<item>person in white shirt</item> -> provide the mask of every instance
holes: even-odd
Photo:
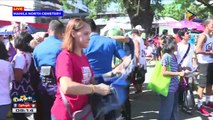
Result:
[[[0,67],[1,65],[0,70],[0,97],[1,95],[0,104],[0,120],[6,120],[7,114],[11,108],[11,104],[10,91],[10,83],[13,79],[14,81],[14,75],[11,63],[8,60],[8,56],[6,48],[3,42],[1,40],[0,43]]]
[[[136,25],[134,29],[138,30],[139,34],[140,38],[142,34],[145,30],[141,25],[140,25]]]
[[[193,60],[193,56],[195,53],[195,45],[187,42],[190,40],[190,33],[188,29],[189,28],[182,28],[184,29],[180,29],[178,32],[179,38],[182,40],[176,45],[178,45],[177,52],[177,59],[178,63],[180,66],[179,71],[185,70],[189,70],[190,71],[194,70],[192,62]],[[192,113],[192,109],[190,107],[186,106],[183,105],[184,101],[183,100],[183,91],[184,93],[183,88],[182,90],[180,85],[179,92],[179,105],[181,105],[184,112],[185,113],[191,114]],[[188,84],[188,79],[186,76],[185,78]],[[179,81],[182,82],[183,82],[183,80]]]
[[[28,33],[26,32],[22,32],[15,38],[14,42],[16,50],[17,48],[17,53],[14,57],[12,61],[14,69],[14,71],[15,81],[12,83],[27,83],[28,77],[29,77],[27,73],[29,70],[31,63],[32,58],[32,54],[31,54],[33,50],[29,45],[30,41],[34,38]],[[27,120],[28,117],[33,117],[33,115],[28,115],[24,113],[13,113],[13,118],[16,120]],[[33,88],[28,86],[22,86],[23,91],[28,91],[32,93],[33,92]],[[12,91],[18,89],[15,86],[15,84],[13,84],[12,89]],[[16,92],[11,92],[11,97]],[[24,84],[19,84],[22,85]],[[18,93],[21,94],[23,93]]]
[[[145,74],[147,71],[146,60],[146,56],[145,47],[143,39],[140,38],[139,34],[140,34],[138,30],[134,29],[132,31],[132,35],[134,46],[134,51],[136,59],[136,63],[137,65],[135,69],[134,76],[133,74],[132,82],[136,90],[135,94],[136,93],[137,94],[142,92],[142,86],[145,80]]]
[[[199,36],[196,48],[196,52],[198,61],[198,73],[199,71],[198,80],[198,84],[199,82],[198,89],[198,105],[197,103],[198,112],[202,115],[207,116],[211,116],[207,109],[205,108],[213,108],[213,105],[211,101],[210,103],[210,97],[212,94],[213,76],[213,34],[212,36],[213,28],[213,19],[207,19],[204,24],[205,25],[205,29],[203,33]],[[206,88],[206,102],[203,104],[202,100],[203,96],[204,88]]]
[[[176,45],[178,45],[177,54],[177,60],[179,65],[181,61],[181,68],[190,70],[190,71],[195,69],[194,67],[193,69],[192,59],[193,61],[193,56],[195,53],[195,45],[190,43],[188,43],[188,42],[190,38],[190,33],[188,29],[186,28],[184,28],[180,30],[179,29],[179,33],[178,31],[179,37],[183,40]],[[189,46],[189,50],[185,58],[183,60],[183,58],[187,51],[187,50]]]

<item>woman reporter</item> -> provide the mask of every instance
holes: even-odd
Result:
[[[64,38],[64,42],[62,46],[62,52],[58,55],[56,63],[56,72],[57,82],[58,88],[55,101],[51,111],[52,117],[53,120],[68,120],[72,119],[70,117],[69,110],[67,109],[62,97],[63,97],[63,93],[64,94],[68,104],[68,106],[71,110],[73,114],[72,115],[77,111],[82,109],[89,104],[88,99],[88,95],[91,94],[95,93],[103,95],[108,95],[110,92],[110,88],[109,86],[104,84],[94,85],[91,84],[93,79],[93,73],[89,64],[87,57],[83,54],[82,50],[88,46],[90,37],[91,29],[89,25],[86,21],[79,18],[75,18],[71,20],[70,20],[68,24],[67,25]],[[60,92],[61,89],[61,94]]]

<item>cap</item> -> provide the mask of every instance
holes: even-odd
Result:
[[[123,35],[122,31],[118,28],[113,28],[111,29],[107,32],[107,36],[111,37],[112,36],[123,36]]]
[[[141,27],[143,26],[140,25],[136,25],[135,28],[136,29],[140,31],[144,31],[145,29]]]

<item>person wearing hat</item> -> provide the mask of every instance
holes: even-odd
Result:
[[[143,39],[140,38],[140,33],[137,29],[133,29],[132,32],[132,36],[134,44],[134,52],[135,52],[134,54],[136,58],[136,62],[137,66],[136,66],[134,74],[132,78],[132,82],[136,90],[135,94],[136,93],[137,94],[142,92],[142,87],[143,83],[145,80],[145,74],[147,70],[146,65],[146,59],[145,48],[147,47],[145,47]]]
[[[119,42],[126,53],[127,55],[133,55],[133,56],[130,56],[133,58],[134,57],[134,45],[133,41],[130,37],[124,36],[123,31],[122,33],[122,29],[117,28],[113,28],[108,31],[107,36],[108,36],[118,41]],[[120,117],[124,117],[126,120],[130,120],[131,118],[131,104],[129,100],[129,87],[131,86],[128,86],[127,98],[121,110],[122,116]],[[114,62],[115,66],[118,66],[116,65],[122,61],[117,58],[116,57]],[[127,80],[128,80],[132,81],[131,80],[131,77],[128,77]],[[119,65],[118,67],[120,67]],[[130,78],[129,80],[128,78]]]
[[[97,76],[113,71],[112,64],[112,60],[113,56],[115,56],[123,61],[122,62],[123,63],[128,63],[128,60],[130,63],[130,60],[128,56],[127,57],[125,52],[117,41],[109,37],[101,36],[99,35],[97,31],[97,27],[94,21],[92,19],[88,21],[90,21],[90,25],[92,30],[92,32],[90,36],[90,39],[88,47],[85,49],[84,50],[85,55],[87,56],[92,69],[93,69],[94,73],[94,76]],[[116,119],[116,115],[115,111],[112,111],[107,114],[102,116],[101,119],[103,116],[103,119],[108,120],[112,120]],[[97,103],[100,102],[101,99],[97,97],[96,101]],[[111,73],[114,74],[119,71],[115,71]],[[97,83],[99,82],[97,81],[96,81]]]
[[[49,24],[49,26],[48,30],[49,36],[42,42],[36,46],[33,52],[33,54],[34,62],[35,66],[40,73],[40,80],[38,89],[39,93],[39,97],[41,102],[41,108],[42,116],[44,117],[43,120],[51,120],[51,108],[54,102],[57,88],[56,78],[55,75],[55,71],[56,59],[58,55],[61,51],[61,47],[65,28],[64,24],[58,20],[52,20]],[[44,73],[49,73],[47,78],[47,75]],[[42,118],[39,119],[42,120]]]
[[[140,37],[145,30],[144,27],[143,29],[141,25],[136,25],[134,29],[138,30],[139,34]]]

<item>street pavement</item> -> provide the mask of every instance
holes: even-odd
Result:
[[[149,66],[146,75],[146,81],[145,79],[144,89],[143,93],[142,93],[138,95],[132,94],[134,93],[134,89],[131,85],[130,92],[131,105],[132,113],[132,120],[156,120],[158,116],[160,103],[158,102],[160,101],[159,96],[151,91],[146,89],[146,86],[149,81],[150,78],[154,68],[154,66]],[[179,110],[180,116],[180,120],[213,120],[213,117],[205,117],[201,116],[200,114],[195,111],[193,114],[194,115],[188,115],[180,111]],[[195,99],[196,97],[197,98],[196,95],[196,91],[195,93]],[[11,118],[7,120],[14,120]],[[195,101],[196,103],[197,99],[196,99]],[[211,111],[212,113],[213,111],[213,110]],[[213,114],[211,115],[213,116]]]
[[[150,78],[154,68],[154,66],[150,67],[148,67],[144,88],[145,89],[142,94],[137,95],[133,94],[133,92],[134,88],[132,86],[130,89],[130,96],[132,103],[131,101],[132,115],[132,120],[156,120],[158,116],[159,111],[160,101],[159,103],[160,99],[159,96],[151,91],[146,89],[146,86],[149,81]],[[180,119],[181,120],[213,120],[213,117],[207,117],[202,116],[198,113],[195,111],[194,110],[193,115],[189,115],[184,113],[180,110],[179,109]],[[197,98],[196,91],[195,94],[195,98]],[[197,100],[198,99],[195,99],[195,103]],[[213,110],[210,111],[213,112]],[[213,116],[213,114],[211,115]]]

